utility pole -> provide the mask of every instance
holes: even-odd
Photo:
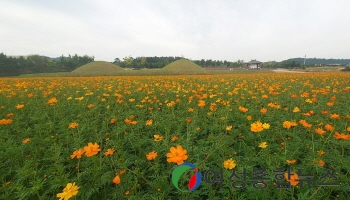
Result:
[[[304,68],[305,66],[306,59],[306,55],[305,53],[304,64]]]

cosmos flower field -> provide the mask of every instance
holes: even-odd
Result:
[[[270,74],[185,75],[176,76],[64,77],[38,78],[0,78],[0,199],[293,199],[350,199],[350,73],[340,73]],[[203,179],[198,188],[191,192],[181,192],[172,183],[172,171],[184,162],[194,164],[204,177],[208,170],[221,171],[222,181],[217,181],[217,174],[211,175],[209,183]],[[266,169],[266,188],[253,188],[251,179],[255,168]],[[233,169],[240,173],[246,169],[246,188],[233,187],[232,181],[243,181],[237,177],[231,177]],[[291,186],[287,189],[277,188],[274,171],[279,168],[283,169],[282,182]],[[179,182],[179,187],[187,191],[188,180],[194,172],[189,171]],[[309,188],[306,182],[300,182],[302,174],[313,175]],[[320,186],[320,181],[338,185],[334,186]],[[288,179],[285,173],[289,170],[295,174]],[[335,176],[321,179],[328,171]]]

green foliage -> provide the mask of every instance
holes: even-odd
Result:
[[[69,55],[68,57],[64,57],[63,55],[59,58],[54,59],[48,57],[37,55],[31,55],[26,57],[26,58],[22,56],[18,57],[14,57],[8,56],[0,52],[0,76],[14,76],[22,74],[39,73],[47,73],[71,71],[81,66],[90,62],[94,61],[94,58],[86,55],[84,56],[79,56],[76,54],[73,56]]]
[[[301,64],[295,61],[287,60],[286,61],[282,61],[279,66],[282,68],[288,68],[290,69],[297,68],[301,67]]]

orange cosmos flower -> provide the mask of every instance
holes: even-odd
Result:
[[[229,131],[234,127],[232,126],[227,126],[226,129],[228,131]]]
[[[126,118],[124,121],[125,122],[130,125],[135,125],[139,122],[137,121],[135,121],[129,120],[132,119],[134,117],[130,116],[130,118],[130,119]]]
[[[299,123],[301,124],[306,128],[311,128],[312,124],[307,123],[307,121],[305,120],[300,120]]]
[[[15,115],[13,113],[9,113],[5,116],[10,117]]]
[[[188,112],[193,112],[195,110],[192,108],[188,108]]]
[[[90,104],[86,107],[90,109],[94,107],[94,104]]]
[[[319,160],[317,165],[321,167],[324,167],[325,165],[325,164],[324,160]]]
[[[99,145],[96,143],[92,144],[90,141],[87,146],[84,147],[85,155],[88,157],[94,156],[94,155],[98,154],[98,153],[100,150]]]
[[[334,138],[339,140],[343,139],[344,140],[350,140],[350,134],[345,135],[347,134],[341,134],[336,131],[335,130]]]
[[[192,123],[192,119],[191,118],[187,118],[186,121],[188,124],[191,123]]]
[[[116,175],[114,179],[111,181],[116,184],[120,184],[121,180],[119,175]]]
[[[318,134],[322,135],[327,132],[325,131],[321,128],[318,128],[314,131]]]
[[[291,98],[298,98],[298,95],[294,94],[293,95],[292,93]]]
[[[325,114],[324,115],[329,113],[329,111],[325,110],[324,109],[321,113],[321,114]]]
[[[333,106],[334,104],[334,102],[329,102],[328,101],[327,106]]]
[[[58,101],[56,97],[53,97],[49,99],[47,103],[48,104],[51,106],[56,105],[54,104],[58,102]]]
[[[177,141],[178,139],[178,137],[177,136],[173,136],[171,139],[171,141]]]
[[[316,152],[320,155],[324,155],[326,153],[322,150],[320,150]]]
[[[291,183],[290,184],[293,186],[295,186],[299,183],[298,179],[299,181],[299,178],[297,174],[295,173],[293,173],[295,174],[290,176],[290,180],[288,180],[288,173],[285,173],[284,175],[287,181]]]
[[[348,128],[347,126],[347,131],[350,131],[350,125]]]
[[[261,122],[257,121],[257,122],[251,124],[251,131],[254,132],[261,132],[264,128],[263,129],[263,124]]]
[[[260,112],[263,114],[266,114],[267,113],[267,109],[266,108],[262,108],[261,110],[260,108]]]
[[[178,164],[179,165],[183,163],[185,159],[186,161],[188,157],[186,154],[187,154],[187,150],[183,149],[183,147],[179,145],[176,147],[171,147],[170,149],[170,153],[167,153],[167,162],[173,162]]]
[[[74,122],[72,123],[70,123],[68,128],[74,129],[75,128],[79,125],[78,123]]]
[[[333,131],[334,127],[330,124],[327,124],[323,127],[328,131]]]
[[[289,164],[296,164],[297,160],[293,159],[291,160],[287,160],[285,161]]]
[[[79,149],[73,152],[71,156],[70,154],[70,158],[73,159],[75,158],[80,159],[81,157],[85,152],[83,148]]]
[[[157,152],[153,151],[151,152],[149,152],[146,156],[148,161],[149,160],[154,160],[157,156]]]
[[[114,119],[113,117],[110,121],[111,124],[115,123],[116,121],[115,117]]]
[[[1,119],[0,121],[0,125],[5,125],[10,124],[14,121],[11,119]]]
[[[204,107],[205,105],[205,101],[203,100],[199,100],[198,107]]]
[[[249,120],[252,120],[252,115],[251,117],[250,115],[246,117],[248,121]]]
[[[27,138],[23,140],[22,143],[25,144],[31,141],[31,138]]]
[[[238,109],[242,112],[247,112],[249,110],[246,108],[241,106],[240,105]]]
[[[151,119],[152,120],[147,120],[146,122],[146,126],[149,126],[153,124],[153,120]]]
[[[24,106],[24,104],[18,104],[16,107],[16,109],[22,109]]]
[[[283,123],[283,127],[289,129],[292,127],[292,123],[289,121],[284,121]]]
[[[330,118],[336,119],[340,119],[340,115],[338,114],[330,114]]]
[[[113,155],[114,151],[116,151],[112,148],[110,148],[103,154],[106,156]]]

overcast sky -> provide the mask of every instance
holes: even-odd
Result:
[[[253,59],[264,62],[272,60],[281,61],[286,59],[306,56],[310,58],[350,58],[350,1],[346,0],[318,1],[292,0],[274,0],[229,0],[225,1],[215,0],[137,0],[102,0],[88,1],[76,0],[32,1],[0,0],[0,51],[8,55],[22,55],[37,54],[55,57],[62,55],[73,54],[94,56],[96,60],[112,61],[116,58],[147,56],[183,56],[194,60],[205,59],[236,61],[240,59],[246,61]]]

